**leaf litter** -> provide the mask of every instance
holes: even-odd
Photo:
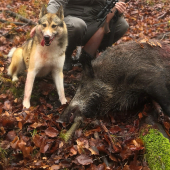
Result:
[[[61,134],[68,130],[72,124],[58,123],[56,121],[67,105],[60,106],[57,93],[51,78],[37,79],[35,83],[32,99],[32,107],[29,109],[22,110],[22,100],[25,81],[25,77],[22,75],[17,83],[11,83],[10,78],[7,74],[7,67],[11,61],[6,56],[13,46],[20,46],[29,36],[29,32],[33,26],[25,25],[24,27],[16,25],[12,23],[0,23],[0,115],[0,169],[5,170],[49,169],[54,170],[60,169],[99,170],[113,169],[122,170],[149,170],[147,163],[144,157],[145,148],[143,143],[139,137],[140,126],[142,119],[152,112],[153,108],[150,104],[146,105],[143,109],[128,113],[118,113],[114,115],[111,113],[101,119],[102,125],[97,123],[92,119],[85,119],[82,125],[77,129],[72,137],[68,142],[64,142]],[[166,1],[151,0],[147,1],[138,0],[138,1],[131,0],[127,6],[127,12],[124,14],[130,26],[129,30],[116,44],[134,39],[148,39],[145,37],[161,39],[169,43],[170,31],[170,16],[169,12],[170,4]],[[42,3],[48,3],[48,1],[29,0],[27,1],[15,1],[7,0],[0,3],[0,10],[11,10],[30,19],[35,22],[37,22],[40,7]],[[66,88],[66,95],[68,102],[72,99],[74,95],[81,77],[81,68],[76,67],[71,71],[64,74],[65,83],[70,84]],[[2,12],[0,15],[2,19],[14,22],[19,20],[16,18],[12,17]],[[164,117],[162,122],[168,135],[170,131],[170,126],[169,119]],[[151,47],[155,44],[150,42]]]

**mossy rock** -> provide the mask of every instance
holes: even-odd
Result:
[[[170,144],[169,140],[162,135],[163,134],[156,129],[150,128],[147,134],[143,135],[146,131],[144,130],[142,130],[142,132],[140,136],[144,143],[146,151],[145,157],[151,170],[170,170]]]

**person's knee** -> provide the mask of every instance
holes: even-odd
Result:
[[[85,35],[86,29],[87,31],[87,26],[85,22],[83,20],[79,19],[76,20],[78,21],[73,23],[74,31],[74,35],[78,36],[82,36]]]
[[[124,33],[127,32],[128,28],[129,30],[129,25],[127,21],[126,20],[123,24],[122,28]]]
[[[67,26],[68,32],[68,45],[66,53],[67,56],[70,56],[75,48],[76,48],[77,45],[81,45],[82,43],[83,36],[85,35],[87,28],[86,23],[81,19],[76,17],[68,16],[66,17],[64,18],[66,19],[64,19]]]
[[[121,18],[121,25],[120,30],[121,34],[125,34],[129,28],[129,25],[127,21],[122,17]]]
[[[75,35],[78,36],[83,36],[83,34],[85,34],[87,27],[86,23],[81,19],[76,17],[68,16],[66,17],[64,18],[66,19],[64,19],[67,26],[69,37],[74,37]]]

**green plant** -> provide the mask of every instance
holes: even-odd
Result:
[[[7,153],[5,149],[2,149],[0,146],[0,157],[3,161],[4,158],[6,158]]]
[[[35,129],[34,128],[33,132],[30,132],[32,137],[33,137],[37,134],[37,130]]]

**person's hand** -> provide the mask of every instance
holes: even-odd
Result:
[[[35,27],[33,27],[30,33],[30,36],[33,37],[35,33],[36,29],[36,25]]]
[[[126,10],[126,3],[122,2],[117,2],[115,5],[116,9],[120,12],[118,13],[121,14],[125,12]]]

